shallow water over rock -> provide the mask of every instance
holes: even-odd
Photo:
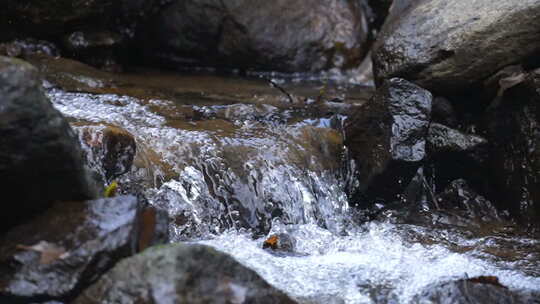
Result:
[[[202,92],[212,96],[207,99],[194,98],[191,94],[169,94],[158,96],[145,90],[146,97],[118,88],[97,91],[81,89],[66,91],[61,82],[52,81],[47,94],[57,109],[72,119],[75,129],[88,125],[114,125],[132,134],[138,146],[132,170],[119,179],[121,191],[128,191],[133,183],[142,184],[141,192],[152,205],[167,210],[171,219],[170,233],[173,241],[187,241],[207,244],[230,254],[243,264],[253,269],[271,284],[282,290],[301,303],[408,303],[427,286],[455,279],[483,275],[497,276],[502,284],[512,289],[540,290],[540,242],[519,235],[511,224],[481,225],[482,229],[468,230],[463,227],[438,227],[434,224],[411,225],[398,220],[391,213],[381,216],[381,220],[363,224],[356,223],[356,212],[349,207],[345,189],[350,182],[354,166],[347,162],[341,129],[346,114],[365,100],[350,92],[359,88],[337,90],[346,101],[340,102],[329,97],[316,98],[323,84],[303,88],[297,83],[292,102],[281,92],[264,81],[257,80],[247,87],[242,85],[246,80],[220,82],[220,77],[213,76]],[[265,236],[284,232],[295,240],[295,251],[281,255],[262,248]],[[190,91],[191,87],[206,78],[186,77],[186,82],[178,81],[170,91]],[[219,87],[223,85],[243,98],[222,99],[223,93],[212,92],[212,81]],[[255,97],[275,94],[280,100],[273,103]],[[131,80],[133,86],[149,87],[147,83]],[[148,82],[158,83],[157,78]]]

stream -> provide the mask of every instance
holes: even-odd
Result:
[[[207,244],[229,254],[301,303],[408,303],[429,285],[455,279],[484,275],[497,276],[502,284],[512,289],[540,290],[540,242],[500,226],[473,231],[458,227],[441,228],[428,225],[415,225],[398,221],[390,214],[386,218],[364,223],[358,221],[355,210],[349,206],[346,190],[351,183],[355,164],[348,162],[341,128],[348,112],[366,101],[372,89],[356,84],[299,79],[283,79],[243,78],[239,76],[173,75],[154,71],[122,76],[113,76],[82,69],[73,69],[67,63],[40,66],[51,71],[45,82],[47,94],[57,109],[70,119],[76,130],[98,130],[110,124],[131,132],[137,143],[137,154],[132,171],[118,179],[121,184],[137,183],[150,204],[167,211],[171,220],[169,230],[173,242],[185,241]],[[294,252],[280,255],[262,248],[263,242],[270,234],[285,233],[295,240]],[[285,94],[272,83],[286,90],[290,95]]]

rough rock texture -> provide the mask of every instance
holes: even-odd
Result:
[[[342,68],[352,67],[360,63],[367,50],[365,43],[368,35],[367,23],[364,10],[359,1],[345,0],[277,0],[273,1],[257,0],[231,0],[227,1],[213,0],[177,0],[164,10],[146,27],[148,31],[141,38],[148,45],[147,55],[168,63],[172,62],[181,65],[212,65],[233,68],[249,68],[259,70],[272,70],[288,72],[307,71],[316,71],[335,67]]]
[[[87,149],[87,160],[92,163],[94,168],[98,168],[102,170],[101,174],[107,183],[108,182],[130,171],[133,163],[136,152],[136,143],[132,134],[125,130],[115,126],[93,125],[88,126],[77,127],[84,148]]]
[[[382,85],[371,100],[347,121],[345,129],[346,139],[345,143],[349,150],[351,157],[357,162],[359,184],[357,190],[369,199],[380,198],[387,200],[393,200],[409,183],[426,155],[426,137],[428,130],[431,109],[432,95],[427,91],[405,80],[395,78],[387,81]]]
[[[529,293],[525,291],[513,291],[499,284],[497,279],[493,277],[477,277],[479,278],[465,279],[444,283],[427,287],[425,291],[420,294],[413,299],[412,303],[429,303],[452,304],[482,304],[499,303],[503,304],[522,303],[538,303],[535,299],[535,295]]]
[[[253,271],[243,266],[231,257],[208,246],[196,245],[175,244],[170,246],[149,248],[141,254],[122,261],[74,301],[73,304],[130,303],[148,304],[183,303],[295,303],[285,295],[272,287]]]
[[[459,179],[450,183],[450,185],[437,195],[434,204],[436,209],[443,210],[451,212],[455,215],[465,219],[473,219],[488,222],[496,220],[500,220],[504,216],[498,212],[494,205],[484,197],[475,192],[464,179]]]
[[[540,70],[527,74],[522,82],[505,91],[498,105],[493,106],[485,118],[488,137],[490,140],[489,163],[491,170],[489,176],[494,183],[491,197],[503,207],[508,208],[512,214],[518,216],[525,222],[539,226],[540,216]]]
[[[0,239],[0,303],[27,303],[31,301],[59,300],[73,296],[78,290],[95,280],[118,260],[133,253],[137,244],[138,214],[140,206],[135,198],[131,196],[120,197],[83,202],[73,202],[57,203],[43,214],[34,219],[29,223],[14,228]],[[42,250],[37,245],[41,242],[47,242],[41,245],[50,248]]]
[[[374,46],[373,56],[376,79],[379,83],[384,79],[394,77],[403,77],[434,92],[454,93],[479,83],[506,65],[526,60],[540,51],[540,2],[536,0],[495,1],[489,0],[461,1],[433,0],[418,0],[399,14],[389,17]]]
[[[31,55],[38,54],[42,54],[54,57],[59,56],[60,52],[56,46],[52,43],[45,41],[33,39],[17,39],[12,41],[0,43],[0,56],[17,57],[25,57]]]
[[[480,136],[464,133],[441,124],[435,123],[431,123],[429,129],[427,139],[429,153],[471,153],[487,145],[487,140]]]
[[[430,169],[433,173],[434,179],[434,183],[437,189],[441,189],[447,187],[452,180],[464,178],[476,186],[484,185],[487,172],[485,167],[488,156],[488,141],[484,138],[480,136],[472,134],[467,134],[458,130],[450,128],[444,125],[436,123],[432,123],[429,128],[427,139],[427,149],[429,156]]]
[[[2,212],[0,230],[45,208],[53,201],[66,200],[83,200],[96,197],[83,163],[82,150],[72,129],[62,115],[54,108],[42,91],[36,69],[27,63],[19,60],[0,57],[0,181],[3,190],[3,196],[11,198],[10,212]]]

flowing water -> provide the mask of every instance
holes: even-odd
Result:
[[[263,81],[229,80],[196,76],[176,79],[148,80],[157,92],[164,85],[173,91],[167,95],[151,94],[142,97],[136,85],[108,88],[113,94],[100,91],[103,80],[99,78],[85,78],[81,76],[77,81],[89,86],[92,90],[69,90],[48,84],[47,93],[56,108],[73,120],[76,129],[92,128],[97,131],[107,125],[115,125],[132,133],[137,141],[137,154],[134,169],[120,180],[121,184],[138,183],[144,185],[143,192],[150,203],[167,210],[172,220],[170,230],[173,241],[187,241],[205,243],[230,254],[243,264],[253,269],[269,282],[302,303],[407,303],[428,285],[453,279],[483,275],[496,275],[503,284],[516,289],[540,290],[540,241],[494,229],[487,233],[473,233],[465,230],[406,224],[389,218],[360,224],[349,206],[345,190],[350,183],[354,167],[346,158],[341,131],[344,115],[361,100],[352,88],[342,88],[340,96],[354,102],[321,106],[316,95],[325,85],[315,85],[313,91],[297,84],[287,87],[294,92],[303,92],[311,97],[299,98],[299,93],[292,99]],[[296,242],[293,253],[278,254],[261,248],[267,235],[286,232]],[[192,91],[179,89],[193,86]]]

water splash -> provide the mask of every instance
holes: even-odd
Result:
[[[538,241],[514,237],[494,236],[470,237],[451,230],[436,230],[426,227],[376,222],[358,226],[353,223],[351,211],[348,206],[345,188],[354,184],[350,174],[355,169],[352,164],[342,165],[343,151],[339,132],[332,129],[331,119],[295,119],[294,113],[267,106],[223,105],[200,105],[191,107],[204,116],[203,120],[174,119],[179,106],[167,100],[142,101],[135,98],[111,94],[100,95],[68,92],[52,89],[47,92],[54,105],[67,116],[82,122],[115,124],[132,133],[137,140],[138,150],[152,150],[172,173],[159,175],[162,182],[146,189],[145,195],[151,203],[168,211],[172,221],[171,230],[174,240],[197,240],[231,254],[242,263],[256,271],[269,282],[303,303],[367,303],[392,302],[407,303],[427,285],[452,279],[482,275],[497,275],[502,284],[518,289],[540,290],[539,256],[535,254],[540,246]],[[267,233],[286,232],[296,240],[296,255],[276,256],[262,249],[263,235]],[[492,248],[514,250],[519,259],[502,259],[492,252]]]

